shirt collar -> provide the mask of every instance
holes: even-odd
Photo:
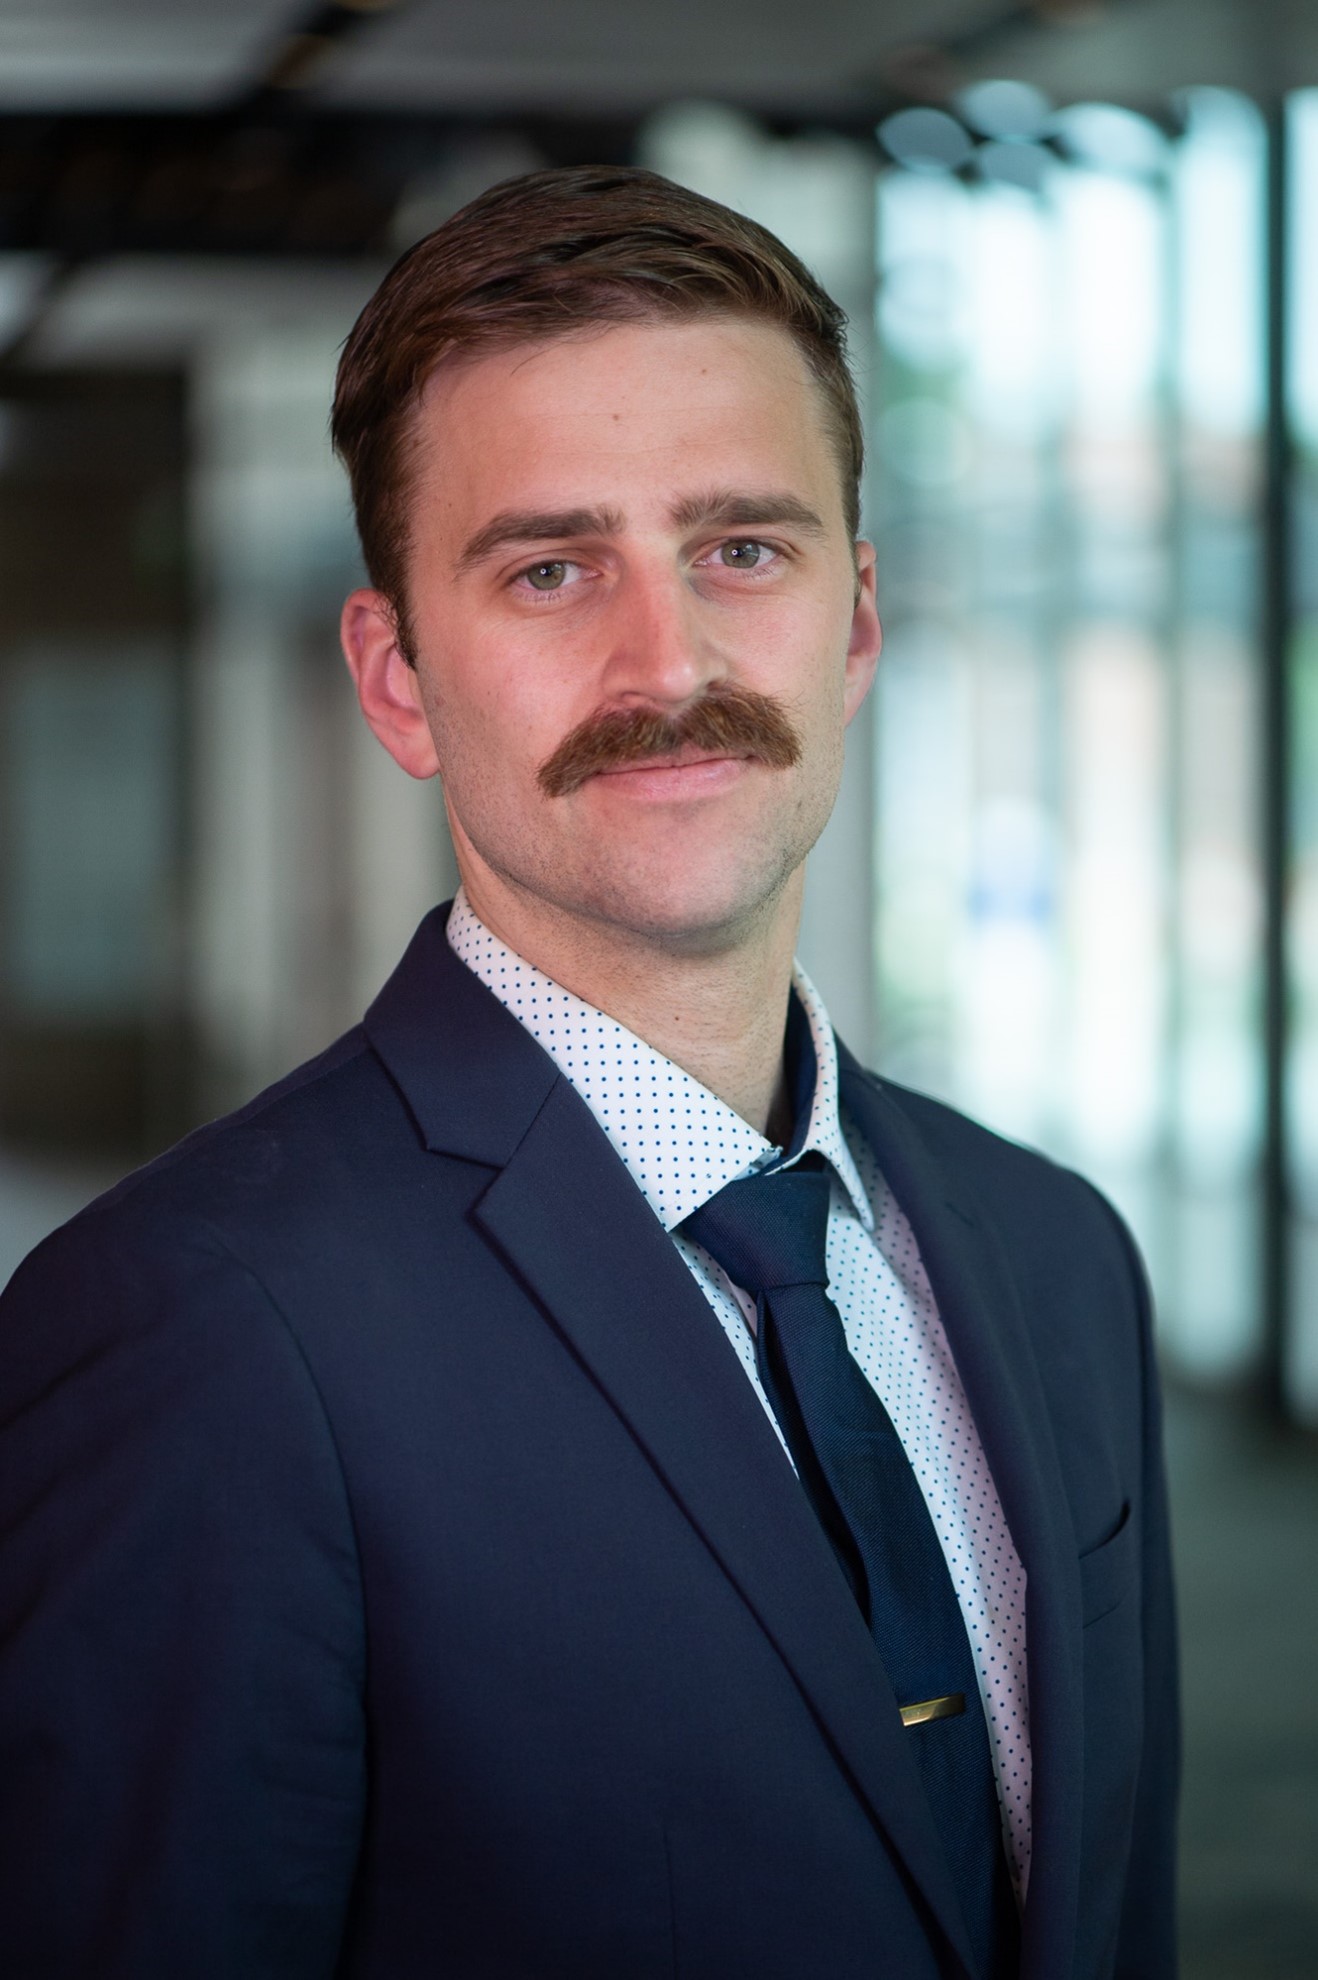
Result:
[[[454,952],[535,1038],[586,1102],[660,1222],[671,1231],[732,1179],[782,1163],[785,1154],[703,1085],[617,1021],[571,993],[513,951],[484,925],[459,889],[449,917],[447,935]],[[815,1151],[830,1163],[865,1228],[872,1228],[872,1210],[844,1136],[839,1115],[837,1054],[832,1030],[821,997],[797,964],[792,982],[807,1024],[816,1066],[806,1134],[794,1136],[789,1162]]]

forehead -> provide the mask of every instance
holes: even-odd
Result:
[[[540,506],[603,501],[626,508],[670,502],[685,484],[728,483],[790,487],[841,513],[840,482],[825,398],[794,339],[779,327],[750,319],[713,317],[604,325],[447,362],[432,376],[421,399],[411,437],[417,524],[446,515],[469,522],[474,512],[515,502]]]

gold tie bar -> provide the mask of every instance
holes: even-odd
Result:
[[[935,1720],[961,1715],[965,1709],[964,1694],[956,1693],[900,1707],[900,1714],[903,1725],[908,1727],[920,1725]]]

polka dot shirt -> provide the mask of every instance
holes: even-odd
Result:
[[[1028,1881],[1031,1840],[1031,1778],[1025,1638],[1025,1574],[1014,1547],[910,1225],[890,1192],[867,1145],[840,1103],[835,1044],[823,1003],[799,967],[793,980],[811,1029],[818,1067],[810,1124],[797,1156],[814,1150],[830,1164],[832,1188],[826,1247],[830,1296],[841,1314],[850,1351],[888,1410],[921,1487],[941,1542],[973,1651],[988,1725],[1009,1863],[1022,1898]],[[727,1336],[772,1422],[754,1358],[755,1304],[704,1251],[675,1228],[726,1184],[781,1160],[782,1152],[691,1076],[624,1027],[555,983],[490,934],[459,891],[447,926],[450,946],[541,1045],[586,1102],[651,1208],[669,1233]]]

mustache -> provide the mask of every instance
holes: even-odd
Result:
[[[801,741],[778,700],[734,683],[714,683],[698,701],[674,714],[638,707],[598,711],[573,729],[537,772],[540,788],[549,798],[570,795],[593,776],[692,748],[715,755],[747,757],[775,769],[792,768],[801,758]]]

